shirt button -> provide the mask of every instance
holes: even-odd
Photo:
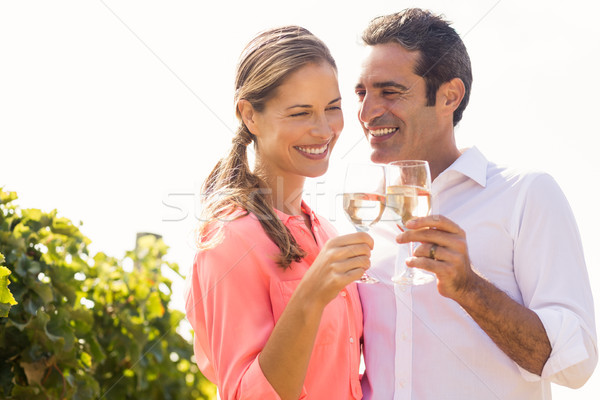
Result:
[[[350,343],[354,344],[352,343],[354,343],[354,339],[352,337],[349,339]]]

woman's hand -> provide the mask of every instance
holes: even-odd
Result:
[[[316,300],[323,307],[336,297],[339,292],[348,284],[359,279],[370,266],[370,256],[374,243],[371,236],[363,232],[338,236],[327,241],[303,278],[297,289]]]

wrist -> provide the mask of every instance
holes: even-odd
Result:
[[[303,314],[305,318],[309,319],[312,317],[316,317],[320,319],[320,317],[324,309],[328,302],[321,299],[316,295],[317,291],[314,288],[302,281],[297,287],[291,297],[287,307],[293,307]]]
[[[484,286],[490,283],[484,278],[476,273],[471,265],[471,271],[465,279],[456,286],[452,298],[464,308],[467,309],[471,309],[485,302],[484,297],[485,290]]]

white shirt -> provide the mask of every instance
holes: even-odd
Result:
[[[494,285],[504,291],[514,300],[537,313],[545,328],[553,350],[540,377],[522,369],[498,348],[486,334],[456,302],[439,295],[435,283],[402,289],[388,281],[398,267],[405,268],[406,248],[394,242],[398,229],[390,222],[379,222],[371,231],[375,241],[369,273],[389,283],[359,284],[364,316],[364,350],[366,370],[362,383],[365,399],[421,400],[426,399],[504,399],[519,400],[550,399],[550,382],[578,388],[590,377],[597,362],[597,353],[593,301],[578,230],[568,202],[554,180],[545,173],[520,173],[489,163],[477,148],[470,148],[432,183],[432,213],[447,216],[465,230],[471,264]]]

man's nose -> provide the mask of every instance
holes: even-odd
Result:
[[[358,113],[359,120],[363,123],[367,123],[377,117],[381,116],[385,110],[382,103],[378,101],[372,96],[366,93],[360,105]]]

